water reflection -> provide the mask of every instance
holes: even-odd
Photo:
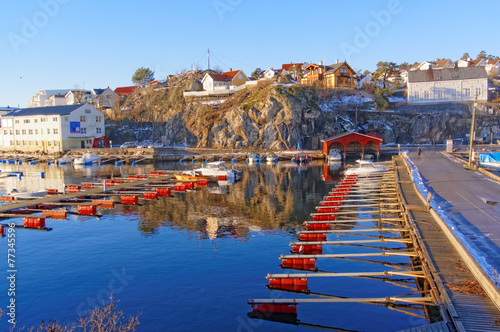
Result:
[[[309,218],[310,213],[332,186],[331,182],[327,184],[323,179],[325,173],[322,164],[312,164],[303,169],[292,163],[284,164],[279,163],[275,165],[262,164],[257,168],[253,165],[236,165],[244,173],[241,181],[231,185],[224,183],[214,184],[206,188],[187,193],[173,193],[171,197],[163,197],[155,201],[137,208],[141,216],[139,230],[147,236],[157,234],[157,228],[167,225],[178,228],[197,232],[199,237],[212,239],[220,237],[244,238],[248,236],[249,231],[278,229],[289,230],[296,228]],[[339,178],[340,174],[327,169],[328,177],[332,181]]]

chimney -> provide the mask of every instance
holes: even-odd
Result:
[[[322,66],[323,64],[323,62],[321,61],[319,61],[319,66]]]
[[[335,64],[338,64],[338,59],[336,59],[335,62]]]
[[[229,68],[229,71],[232,71],[232,68]]]

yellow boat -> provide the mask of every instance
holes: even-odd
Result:
[[[192,181],[203,180],[207,180],[209,179],[208,176],[206,176],[202,175],[197,172],[193,171],[185,171],[180,174],[174,173],[174,176],[176,180],[183,181]]]

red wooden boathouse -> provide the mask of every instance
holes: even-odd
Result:
[[[323,148],[323,152],[327,157],[330,149],[337,149],[343,152],[344,159],[348,152],[359,153],[363,156],[365,152],[372,151],[376,151],[378,157],[380,153],[380,145],[383,141],[383,137],[375,133],[362,134],[354,132],[350,132],[342,134],[323,140],[322,139]]]

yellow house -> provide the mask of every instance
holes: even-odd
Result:
[[[332,65],[325,65],[309,64],[305,69],[306,75],[301,79],[301,84],[305,85],[330,88],[356,89],[357,85],[356,74],[354,70],[345,62],[341,63],[337,63]]]

